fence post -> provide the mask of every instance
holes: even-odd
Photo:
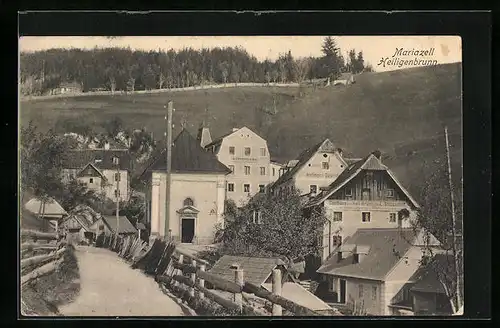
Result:
[[[281,271],[278,269],[274,269],[272,273],[272,292],[274,295],[281,296],[282,294],[282,286]],[[282,316],[282,309],[281,305],[275,304],[273,302],[272,309],[272,315],[275,316]]]
[[[200,278],[198,280],[198,285],[203,288],[204,288],[204,279]],[[201,270],[199,271],[205,272],[205,264],[201,264],[199,269]],[[199,293],[199,299],[204,299],[204,294],[201,290]]]
[[[178,263],[183,264],[183,257],[185,257],[181,254],[179,254]],[[179,282],[175,281],[174,284],[175,286],[179,286],[182,284]],[[178,269],[177,272],[178,273],[182,274],[182,270]]]
[[[193,287],[190,288],[189,293],[191,297],[194,297],[195,295],[195,289],[196,277],[196,273],[191,273],[190,275],[190,279],[193,284]],[[191,265],[195,268],[196,268],[196,260],[192,259],[191,261]]]
[[[235,273],[235,283],[236,283],[241,286],[245,285],[244,284],[244,273],[242,269],[236,268]],[[239,305],[240,311],[241,313],[242,309],[242,305],[243,301],[242,297],[242,293],[241,292],[239,293],[234,293],[234,302]]]

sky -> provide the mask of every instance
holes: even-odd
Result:
[[[31,51],[44,50],[52,48],[73,48],[90,49],[96,47],[128,47],[139,50],[155,50],[162,49],[166,51],[170,49],[178,50],[187,47],[196,48],[232,47],[239,46],[244,48],[252,55],[261,60],[269,59],[274,60],[282,53],[290,51],[295,58],[309,56],[321,56],[321,46],[324,36],[188,36],[169,36],[119,37],[112,39],[104,37],[80,36],[69,36],[67,37],[21,37],[19,43],[19,51]],[[406,68],[415,67],[415,64],[398,61],[391,64],[386,59],[385,64],[379,64],[383,58],[391,58],[398,49],[409,50],[434,50],[430,55],[422,57],[411,55],[406,55],[395,56],[402,60],[411,60],[415,58],[426,60],[435,60],[437,64],[462,62],[461,45],[461,38],[457,36],[334,36],[345,58],[349,49],[363,52],[363,56],[366,62],[370,63],[376,71],[387,71]]]

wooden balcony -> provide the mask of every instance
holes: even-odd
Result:
[[[326,201],[329,205],[360,206],[364,206],[391,207],[404,207],[408,204],[404,201],[400,201],[378,200],[340,200],[330,199]]]

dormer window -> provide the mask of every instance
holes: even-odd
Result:
[[[117,157],[113,157],[113,163],[114,165],[118,165],[119,163],[119,158]]]

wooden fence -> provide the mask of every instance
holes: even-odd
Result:
[[[62,241],[58,241],[58,235],[55,233],[48,233],[31,230],[21,230],[21,246],[20,244],[21,257],[20,261],[21,267],[21,286],[37,278],[52,272],[58,267],[61,258],[66,249],[65,243]]]
[[[245,295],[252,294],[271,303],[272,307],[272,315],[277,316],[283,315],[283,308],[294,315],[307,316],[320,316],[324,315],[296,303],[281,296],[282,279],[280,270],[273,270],[272,277],[272,293],[262,287],[244,281],[244,271],[239,268],[234,268],[234,280],[230,281],[206,271],[211,267],[210,263],[190,254],[178,250],[173,242],[156,239],[150,247],[134,236],[124,238],[112,236],[105,241],[104,246],[116,252],[122,257],[130,261],[133,268],[142,270],[147,274],[154,276],[155,280],[168,288],[174,286],[183,290],[192,297],[196,297],[201,300],[207,298],[223,307],[241,314],[263,316],[271,314],[261,309],[253,307],[242,301]],[[220,295],[215,289],[233,294],[230,299]],[[214,289],[209,288],[206,283],[210,284]]]

